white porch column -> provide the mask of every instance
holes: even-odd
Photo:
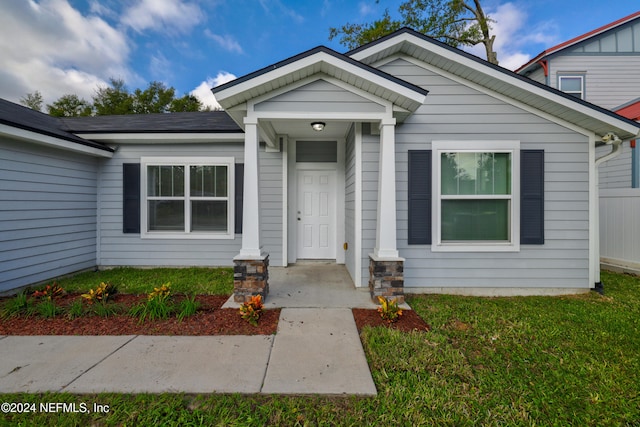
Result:
[[[378,191],[376,244],[373,255],[376,259],[395,259],[399,258],[396,243],[396,184],[395,161],[395,119],[388,119],[381,122],[380,129],[379,172]]]
[[[244,158],[243,215],[242,246],[239,255],[235,258],[244,259],[253,259],[262,258],[260,240],[259,196],[259,163],[258,158],[259,142],[258,138],[257,119],[244,117],[245,127]]]

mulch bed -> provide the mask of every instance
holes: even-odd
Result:
[[[201,306],[196,314],[180,321],[174,317],[164,320],[147,321],[140,323],[138,319],[125,314],[120,314],[103,317],[87,315],[74,319],[69,319],[63,315],[52,318],[42,318],[38,316],[25,317],[21,316],[0,320],[0,335],[187,335],[191,336],[210,335],[268,335],[276,333],[280,309],[265,309],[256,327],[241,318],[237,309],[222,309],[221,306],[227,301],[228,296],[199,295],[195,297]],[[146,295],[115,294],[112,302],[127,308],[146,300]],[[55,300],[58,305],[66,306],[80,295],[67,295]],[[179,301],[181,297],[177,295],[174,301]]]
[[[404,310],[402,315],[395,323],[390,323],[382,319],[377,310],[367,309],[354,309],[352,311],[359,332],[361,332],[364,326],[384,326],[404,332],[421,331],[429,331],[431,328],[414,310]]]
[[[265,309],[256,327],[241,319],[237,309],[221,309],[222,305],[227,301],[228,296],[198,295],[195,300],[201,305],[197,313],[180,321],[174,317],[164,320],[147,321],[140,323],[138,319],[125,314],[119,314],[103,317],[92,315],[85,315],[75,319],[69,319],[64,315],[53,318],[43,318],[36,315],[28,317],[20,316],[0,320],[0,335],[187,335],[191,336],[214,335],[270,335],[276,333],[281,309]],[[427,331],[431,328],[412,310],[405,310],[398,321],[390,324],[382,319],[377,311],[372,309],[352,309],[354,317],[359,333],[365,325],[388,327],[402,331]],[[111,301],[127,309],[146,300],[146,295],[116,294]],[[64,307],[81,296],[74,294],[69,294],[56,299],[56,304]],[[175,295],[174,302],[180,301],[181,296]]]

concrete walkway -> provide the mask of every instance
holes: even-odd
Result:
[[[312,264],[309,268],[270,269],[270,294],[266,302],[267,308],[282,307],[277,334],[270,336],[0,336],[0,393],[29,392],[46,392],[97,393],[101,392],[146,393],[179,392],[196,393],[339,394],[375,395],[376,391],[350,308],[355,307],[375,308],[367,292],[355,290],[345,269],[334,264],[333,269]]]

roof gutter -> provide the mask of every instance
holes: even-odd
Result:
[[[619,156],[621,153],[621,148],[623,142],[615,133],[611,132],[602,137],[602,142],[607,145],[611,145],[613,149],[609,153],[595,160],[595,164],[596,168],[601,164],[607,161]]]
[[[592,290],[600,294],[604,294],[604,286],[601,280],[600,269],[600,252],[599,248],[600,244],[599,209],[598,202],[599,204],[599,165],[607,161],[614,159],[620,155],[623,141],[614,132],[609,132],[601,138],[601,142],[612,147],[611,151],[607,154],[595,160],[595,190],[596,192],[594,196],[596,203],[594,211],[595,218],[595,225],[598,229],[595,233],[595,242],[594,246],[596,253],[593,261],[596,274],[596,281]]]

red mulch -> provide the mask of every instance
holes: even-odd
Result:
[[[354,308],[352,311],[359,332],[361,332],[363,327],[368,325],[373,327],[378,326],[384,326],[404,332],[419,331],[429,331],[431,328],[414,310],[403,310],[403,313],[396,322],[390,323],[382,319],[377,310],[369,309],[358,309]]]
[[[21,316],[0,320],[0,335],[195,335],[270,335],[276,332],[280,311],[279,309],[264,310],[256,327],[241,318],[237,309],[221,309],[228,296],[199,295],[195,297],[201,306],[196,314],[180,321],[174,317],[164,320],[146,321],[140,324],[138,319],[125,314],[119,314],[106,317],[87,315],[71,320],[63,315],[52,318],[42,318],[38,316],[25,317]],[[128,308],[145,300],[147,295],[115,294],[112,302]],[[67,295],[55,300],[58,305],[64,306],[81,297],[78,295]],[[176,302],[181,297],[176,296]]]
[[[276,333],[280,309],[272,309],[264,310],[257,326],[253,326],[241,318],[237,309],[221,309],[229,296],[198,295],[195,300],[201,303],[197,313],[180,321],[174,317],[164,320],[146,321],[140,324],[138,319],[125,314],[112,315],[108,317],[101,317],[94,315],[87,315],[74,319],[68,319],[64,314],[53,318],[42,318],[36,315],[30,317],[20,316],[0,320],[0,335],[189,335],[193,336],[204,335],[268,335]],[[375,309],[353,309],[353,314],[359,333],[365,325],[390,327],[402,331],[427,331],[431,328],[412,310],[405,310],[397,322],[391,323],[384,321]],[[146,295],[116,294],[111,301],[127,309],[146,300]],[[69,294],[56,299],[56,304],[60,306],[69,305],[72,301],[81,297],[76,294]],[[179,301],[182,296],[176,296],[174,301]],[[0,302],[6,299],[1,297]]]

